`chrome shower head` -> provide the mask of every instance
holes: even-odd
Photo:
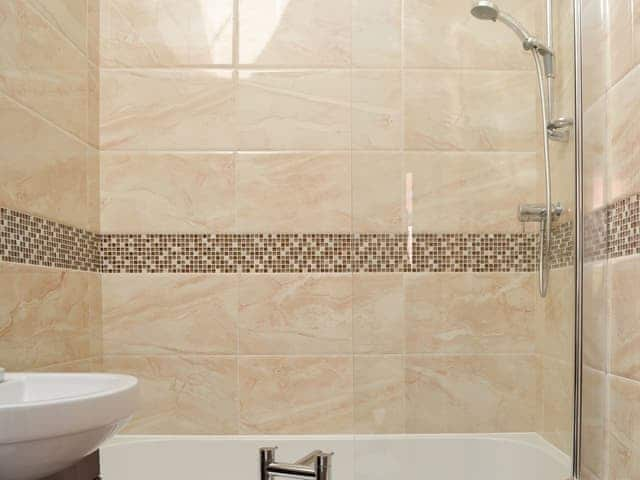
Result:
[[[496,21],[499,15],[499,11],[492,1],[488,0],[479,0],[471,9],[471,14],[475,17],[481,20],[487,20]]]
[[[522,43],[524,50],[536,53],[543,56],[545,73],[548,78],[553,78],[555,69],[554,64],[554,53],[550,47],[539,41],[536,37],[531,35],[521,23],[509,14],[500,10],[492,0],[475,0],[471,10],[471,14],[478,19],[483,20],[499,21],[511,29],[518,37]]]
[[[511,29],[520,39],[527,50],[530,49],[529,44],[532,40],[535,40],[523,26],[514,18],[505,12],[501,11],[493,1],[489,0],[476,0],[471,10],[471,14],[478,19],[483,20],[500,21]]]

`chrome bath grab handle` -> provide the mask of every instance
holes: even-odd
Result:
[[[330,480],[331,460],[333,453],[325,453],[319,450],[315,450],[293,464],[276,462],[275,459],[275,452],[277,447],[260,448],[260,480],[270,480],[273,476],[297,479]]]

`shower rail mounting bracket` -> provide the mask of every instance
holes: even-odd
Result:
[[[570,133],[574,123],[572,119],[564,117],[560,117],[550,122],[547,126],[547,129],[549,134],[549,138],[556,141],[567,142],[570,138]]]

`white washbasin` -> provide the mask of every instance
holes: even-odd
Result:
[[[5,381],[0,384],[0,480],[34,480],[42,478],[67,468],[98,448],[131,418],[137,403],[137,378],[125,375],[98,374],[17,373],[5,375]]]

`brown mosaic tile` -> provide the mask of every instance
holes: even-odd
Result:
[[[640,195],[636,194],[619,200],[608,206],[591,212],[584,217],[584,257],[587,262],[599,261],[610,258],[640,254]],[[573,234],[573,222],[568,222],[554,227],[552,254],[552,269],[573,264],[573,251],[574,247]]]
[[[640,195],[636,194],[620,200],[609,206],[607,217],[607,232],[608,244],[607,253],[609,257],[617,257],[640,254]]]
[[[413,254],[411,264],[408,257],[407,235],[396,234],[263,234],[190,235],[103,235],[101,243],[102,269],[103,273],[190,273],[194,272],[227,273],[333,273],[360,272],[526,272],[535,270],[535,236],[530,234],[417,234],[413,239]]]
[[[0,260],[10,262],[58,268],[91,271],[100,271],[99,235],[91,232],[4,208],[0,208]]]
[[[101,269],[103,273],[232,273],[237,272],[239,245],[237,239],[231,234],[105,234],[100,237]]]
[[[405,234],[354,234],[352,238],[353,266],[353,272],[401,272],[405,271],[408,260],[407,248],[408,236]]]
[[[538,234],[529,233],[507,234],[475,233],[438,234],[418,233],[412,237],[410,262],[407,234],[313,234],[309,233],[283,234],[97,234],[0,207],[0,261],[108,273],[308,273],[387,272],[531,272],[537,269]],[[632,195],[585,217],[585,258],[589,261],[640,253],[640,195]],[[572,265],[574,260],[574,222],[565,222],[553,225],[550,267],[558,268]]]
[[[602,208],[589,213],[584,218],[584,257],[587,262],[602,260],[607,258],[609,242],[608,235],[608,220],[609,208]]]
[[[413,251],[413,262],[407,270],[413,272],[528,272],[535,271],[536,235],[527,233],[517,234],[507,234],[503,233],[495,234],[484,233],[480,234],[427,234],[416,234]]]
[[[574,264],[574,221],[566,221],[568,222],[559,223],[552,225],[552,231],[549,264],[551,268],[560,268],[570,266]],[[536,253],[539,247],[539,242],[537,242]]]
[[[107,273],[305,273],[311,272],[320,273],[351,272],[351,235],[347,234],[199,234],[195,235],[175,234],[108,234],[101,236],[102,272]]]

